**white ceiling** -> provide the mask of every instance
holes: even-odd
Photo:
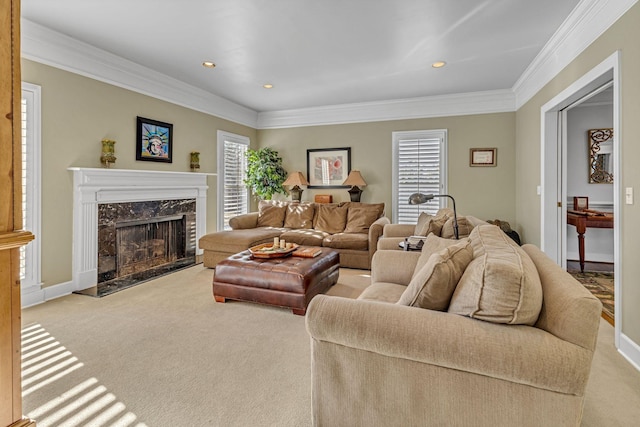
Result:
[[[505,89],[511,89],[580,0],[203,0],[22,0],[22,16],[30,21],[112,53],[257,112],[268,112],[324,106],[404,99]],[[216,69],[205,69],[201,64],[205,59],[217,63]],[[439,59],[448,62],[444,68],[434,69],[430,65]],[[262,88],[263,83],[273,83],[274,89]]]

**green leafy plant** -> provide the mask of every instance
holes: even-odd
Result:
[[[252,190],[253,194],[264,200],[270,200],[275,193],[287,194],[282,184],[286,180],[287,172],[282,165],[282,160],[277,151],[267,147],[257,150],[247,149],[247,164],[246,177],[243,182]]]

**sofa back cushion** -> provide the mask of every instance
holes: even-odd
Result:
[[[457,217],[458,229],[458,233],[460,238],[469,236],[474,227],[474,225],[464,216],[460,216],[462,217]],[[455,238],[454,221],[454,217],[449,217],[443,226],[440,234],[442,238],[446,238],[451,239]]]
[[[466,268],[473,258],[473,250],[468,240],[458,241],[454,240],[455,244],[447,247],[440,251],[430,256],[426,264],[415,274],[397,304],[442,311],[446,310],[456,287]]]
[[[313,227],[313,221],[315,210],[315,205],[307,203],[291,203],[286,206],[286,213],[284,223],[284,228],[299,229],[309,229]]]
[[[374,205],[364,206],[348,206],[347,220],[344,232],[347,233],[368,233],[370,227],[380,216],[378,207]]]
[[[267,201],[261,200],[259,203],[259,208],[257,226],[260,227],[283,227],[285,217],[287,208],[286,202]]]
[[[448,312],[497,323],[534,325],[539,315],[542,304],[542,288],[538,272],[531,258],[496,225],[481,225],[474,228],[469,237],[474,251],[474,259],[470,262],[458,284],[452,297]]]
[[[314,224],[314,229],[333,234],[342,232],[345,228],[347,219],[348,207],[337,204],[316,204],[316,212]]]

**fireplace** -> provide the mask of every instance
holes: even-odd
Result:
[[[194,264],[196,247],[195,230],[195,199],[183,199],[179,200],[168,200],[98,204],[98,272],[97,287],[80,293],[98,296],[103,296],[132,286],[147,280],[176,270]]]
[[[207,174],[195,173],[121,170],[115,169],[71,168],[74,176],[73,291],[94,296],[103,296],[195,263],[203,253],[196,243],[206,230],[206,210]]]

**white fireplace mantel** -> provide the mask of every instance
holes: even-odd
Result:
[[[207,177],[206,173],[174,172],[89,168],[71,167],[67,169],[73,172],[74,197],[73,216],[73,290],[82,290],[97,286],[98,239],[98,204],[160,200],[196,199],[196,243],[206,230],[206,215]],[[197,246],[196,254],[201,256],[202,250]]]

